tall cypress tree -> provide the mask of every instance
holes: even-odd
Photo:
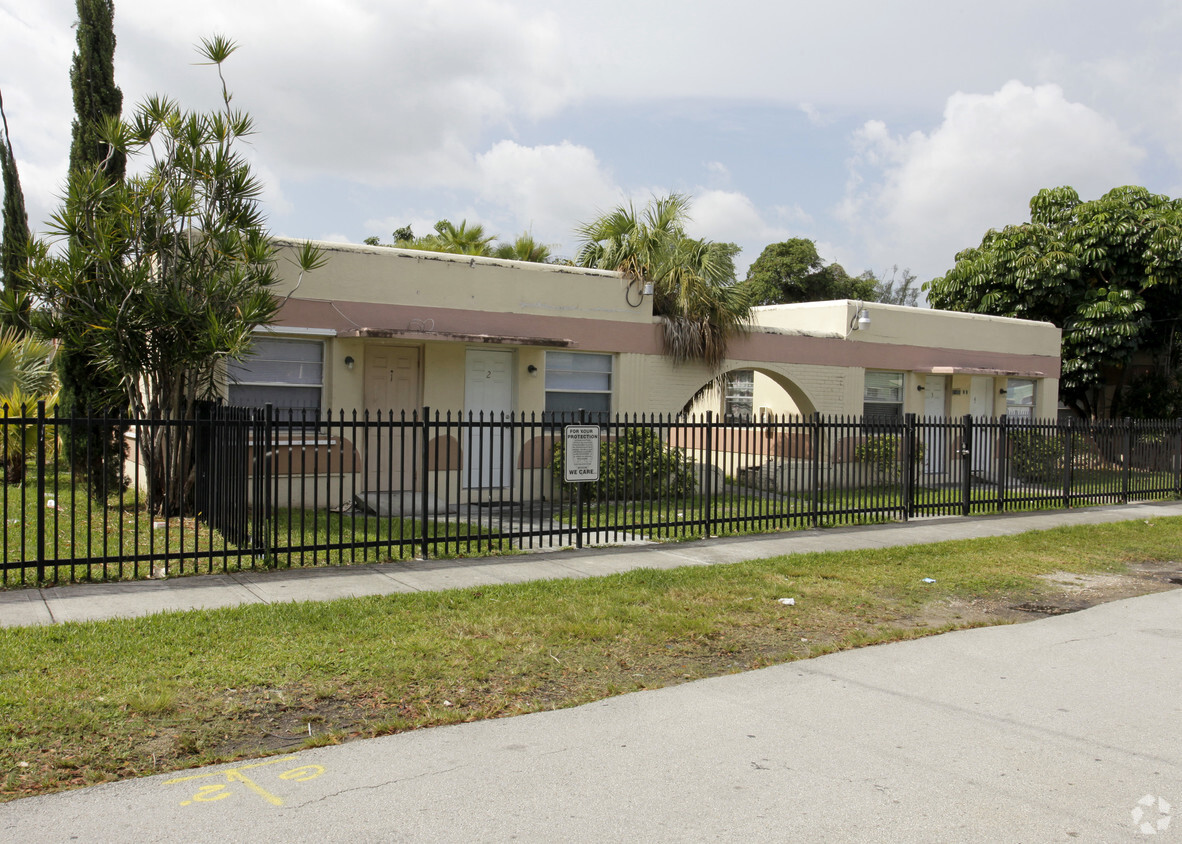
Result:
[[[76,25],[77,51],[74,55],[70,76],[75,111],[70,158],[70,173],[106,160],[104,168],[109,178],[122,180],[125,170],[125,157],[121,152],[112,153],[99,135],[99,127],[106,118],[121,116],[123,94],[114,81],[114,54],[116,43],[113,27],[114,0],[77,0],[78,21]]]
[[[124,153],[114,150],[102,140],[100,127],[107,119],[121,117],[122,93],[114,80],[114,55],[116,43],[113,26],[114,0],[77,0],[78,20],[76,24],[77,50],[74,54],[70,77],[75,109],[70,158],[70,179],[89,177],[100,169],[107,180],[120,181],[124,176],[126,161]],[[89,349],[63,342],[57,356],[61,386],[61,406],[65,414],[77,417],[89,414],[108,417],[120,415],[125,404],[120,383],[109,373],[99,368]],[[122,481],[123,430],[100,424],[76,424],[66,433],[71,461],[76,468],[85,469],[98,488],[105,489]]]
[[[30,236],[26,209],[2,98],[0,94],[0,122],[3,126],[3,141],[0,145],[0,172],[4,185],[3,208],[3,239],[0,243],[0,276],[3,280],[3,290],[0,294],[0,320],[5,324],[27,328],[28,299],[23,294],[24,282],[21,276],[27,257],[27,248]]]

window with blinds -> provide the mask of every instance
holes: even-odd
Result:
[[[900,372],[866,371],[865,376],[863,415],[867,420],[880,419],[894,420],[901,419],[903,414],[903,403],[904,373]]]
[[[324,374],[324,342],[315,340],[265,337],[255,339],[251,354],[242,359],[228,361],[227,365],[228,401],[231,406],[260,407],[270,402],[282,418],[291,415],[297,419],[305,410],[310,418],[321,408]]]

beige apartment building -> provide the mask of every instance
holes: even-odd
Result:
[[[231,404],[273,403],[276,407],[395,413],[423,408],[453,413],[524,414],[580,409],[611,413],[678,414],[716,373],[699,364],[676,365],[663,353],[661,325],[644,290],[614,272],[388,248],[323,243],[326,266],[299,279],[291,262],[276,292],[284,301],[276,324],[259,338],[255,356],[231,367],[228,391]],[[726,369],[731,387],[695,403],[691,409],[738,416],[781,414],[896,414],[1055,417],[1057,405],[1060,331],[1048,323],[847,301],[758,307],[752,331],[733,340]]]
[[[283,276],[275,292],[282,302],[276,323],[258,337],[254,356],[229,365],[226,396],[231,404],[254,406],[269,402],[280,414],[397,416],[428,408],[432,413],[500,419],[502,414],[541,420],[548,413],[583,409],[593,414],[661,415],[668,420],[686,411],[747,419],[789,414],[973,416],[1054,417],[1057,405],[1060,331],[1050,324],[849,301],[821,302],[758,308],[752,330],[730,342],[726,391],[702,392],[718,373],[698,363],[676,364],[663,352],[662,324],[643,288],[614,272],[389,248],[323,243],[326,265],[302,277],[285,257],[297,244],[280,241]],[[554,436],[546,434],[510,450],[447,437],[445,479],[430,465],[440,505],[475,487],[487,498],[531,475],[538,490],[549,488]],[[327,484],[350,484],[397,448],[378,445],[374,435],[341,427],[313,453],[305,436],[272,450],[275,472],[296,474],[310,461],[332,472]],[[361,479],[361,486],[410,489],[419,481],[388,471],[388,477]],[[717,464],[718,455],[693,454],[703,466]]]

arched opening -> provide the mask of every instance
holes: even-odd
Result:
[[[692,415],[699,416],[709,411],[717,417],[740,420],[792,416],[808,416],[816,411],[816,405],[804,390],[786,375],[764,366],[735,364],[725,372],[718,382],[721,386],[711,384],[703,385],[689,402],[688,409]]]

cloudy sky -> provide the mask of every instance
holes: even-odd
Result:
[[[817,240],[822,256],[855,272],[910,267],[923,281],[945,272],[960,249],[977,244],[987,229],[1026,220],[1028,199],[1041,188],[1069,183],[1086,199],[1131,182],[1171,196],[1182,192],[1182,5],[1172,0],[995,0],[989,4],[930,0],[791,2],[757,0],[209,0],[183,4],[159,0],[116,0],[116,75],[127,109],[149,93],[166,93],[192,109],[215,106],[219,86],[213,69],[199,66],[193,46],[204,36],[223,33],[241,45],[224,67],[237,105],[253,113],[258,130],[250,151],[267,186],[266,202],[273,233],[351,243],[409,224],[421,235],[439,218],[480,222],[508,239],[527,229],[562,255],[573,255],[575,226],[620,203],[678,190],[694,196],[692,234],[740,244],[742,270],[767,244],[795,236]],[[41,229],[63,187],[73,106],[67,74],[75,44],[73,0],[0,0],[0,83],[33,229]]]

